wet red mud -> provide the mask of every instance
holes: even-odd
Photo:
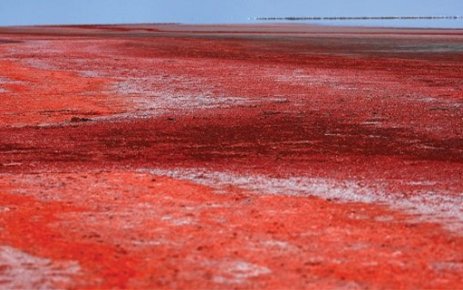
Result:
[[[298,25],[224,26],[136,25],[124,26],[27,27],[0,29],[0,280],[1,288],[132,289],[296,289],[317,288],[356,289],[463,288],[463,33],[459,30],[343,28]]]

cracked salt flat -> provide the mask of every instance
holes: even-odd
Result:
[[[463,235],[463,193],[456,195],[427,191],[417,192],[410,196],[406,196],[402,193],[385,191],[385,181],[377,182],[372,181],[372,186],[362,185],[352,180],[339,181],[334,179],[316,178],[298,176],[286,178],[276,178],[260,175],[246,176],[228,172],[216,172],[203,169],[140,169],[139,172],[145,172],[160,176],[166,176],[190,181],[214,188],[222,193],[225,186],[230,185],[258,193],[281,195],[296,195],[315,196],[327,200],[335,200],[341,202],[357,202],[386,205],[393,209],[403,210],[411,214],[418,214],[417,221],[436,222],[455,234]]]

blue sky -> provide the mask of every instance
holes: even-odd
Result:
[[[463,14],[463,0],[319,0],[315,1],[305,0],[287,0],[283,1],[261,0],[0,0],[0,25],[67,24],[98,23],[140,23],[163,22],[200,23],[233,23],[248,22],[248,17],[261,16],[392,16],[456,15]],[[460,21],[432,22],[415,21],[413,26],[463,26],[461,19]]]

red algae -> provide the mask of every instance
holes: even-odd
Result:
[[[130,289],[331,288],[460,288],[463,284],[463,138],[463,37],[460,31],[321,27],[299,25],[259,26],[106,25],[100,26],[0,28],[0,99],[0,286],[8,288]],[[27,279],[19,278],[12,268],[25,269]]]

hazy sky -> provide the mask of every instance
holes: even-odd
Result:
[[[0,25],[65,24],[98,23],[138,23],[161,22],[204,23],[216,23],[247,22],[249,17],[260,16],[401,16],[455,15],[463,14],[463,0],[319,0],[313,1],[307,0],[179,0],[0,0]],[[430,22],[418,22],[425,26],[430,26]],[[462,27],[461,20],[452,23]]]

